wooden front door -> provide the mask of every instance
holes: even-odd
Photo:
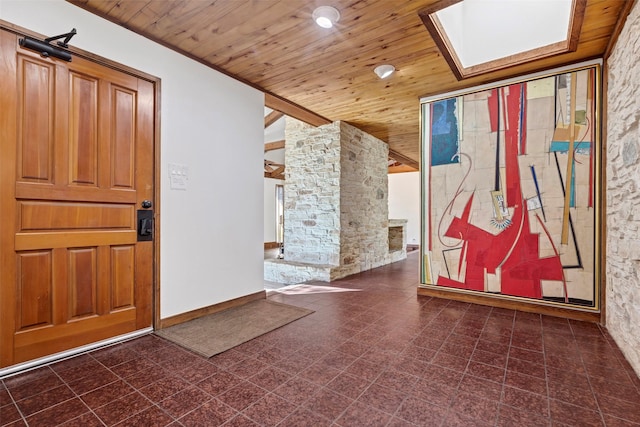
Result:
[[[3,29],[0,33],[0,228],[0,367],[6,367],[149,327],[152,323],[154,248],[152,241],[137,242],[137,213],[145,199],[154,202],[154,148],[155,92],[153,83],[76,56],[69,62],[42,57],[37,53],[19,47],[17,35]]]

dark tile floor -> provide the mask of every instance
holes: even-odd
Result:
[[[594,425],[627,426],[640,425],[640,382],[604,329],[592,324],[474,305],[416,296],[418,257],[414,254],[407,260],[329,284],[269,291],[271,299],[315,309],[315,313],[208,360],[186,351],[152,334],[1,380],[0,385],[0,425],[5,426],[126,426],[325,426],[590,426]]]

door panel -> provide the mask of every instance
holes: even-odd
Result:
[[[6,115],[1,119],[0,202],[3,218],[0,228],[0,258],[4,264],[0,276],[0,368],[149,327],[152,323],[153,270],[154,262],[153,241],[137,242],[136,213],[143,200],[154,200],[154,126],[155,108],[153,83],[75,56],[71,63],[39,56],[18,46],[18,36],[0,30],[0,73],[4,76],[0,85],[0,107]]]
[[[69,133],[68,137],[69,147],[69,184],[98,186],[97,172],[98,168],[98,107],[98,88],[99,82],[97,78],[91,78],[75,72],[69,72],[68,76],[70,88],[69,123]]]
[[[124,88],[113,86],[111,96],[114,101],[114,116],[111,122],[111,133],[114,137],[112,143],[112,162],[111,160],[112,180],[111,187],[129,189],[134,187],[135,142],[135,130],[136,98],[135,93]]]
[[[23,252],[18,255],[18,276],[20,279],[18,287],[18,301],[20,305],[18,310],[17,327],[18,331],[36,327],[47,326],[53,324],[51,279],[52,275],[52,250],[47,251],[29,252]]]
[[[110,311],[126,309],[134,306],[134,283],[132,275],[129,273],[133,270],[135,261],[135,245],[128,245],[126,246],[112,246],[110,255],[111,273],[111,285],[112,283],[111,293],[112,294]]]
[[[134,225],[135,206],[131,204],[83,203],[71,202],[20,201],[18,205],[20,226],[18,231],[53,230],[82,229],[131,229]]]
[[[80,249],[72,249],[68,250],[69,260],[69,320],[75,320],[97,314],[97,248],[84,248]]]
[[[18,101],[24,106],[24,111],[28,111],[29,115],[21,114],[18,141],[19,148],[18,169],[19,180],[50,183],[54,180],[52,175],[53,165],[53,135],[54,109],[54,100],[55,68],[53,64],[24,57],[18,64],[18,85],[23,89],[19,92],[22,98]]]

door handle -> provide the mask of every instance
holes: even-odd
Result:
[[[146,219],[142,219],[140,223],[140,235],[143,236],[147,236],[152,234],[152,220]]]
[[[151,241],[153,238],[153,230],[154,226],[153,221],[153,211],[149,210],[137,210],[137,217],[138,221],[137,240],[140,241]]]

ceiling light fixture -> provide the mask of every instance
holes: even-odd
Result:
[[[320,27],[325,28],[331,28],[337,23],[340,18],[340,14],[336,8],[329,6],[320,6],[314,10],[312,15],[313,19]]]
[[[377,66],[374,70],[374,72],[380,79],[384,79],[392,75],[395,71],[395,67],[392,65],[386,64],[385,64]]]

